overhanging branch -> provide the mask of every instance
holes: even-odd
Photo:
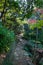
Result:
[[[6,12],[5,10],[6,6],[6,0],[5,0],[3,8],[3,12],[2,10],[0,18],[1,19]]]

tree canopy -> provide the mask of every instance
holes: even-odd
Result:
[[[42,8],[43,6],[43,0],[0,0],[0,18],[3,18],[1,17],[6,16],[7,19],[7,17],[10,18],[12,17],[12,15],[17,18],[18,17],[22,19],[27,18],[29,18],[31,15],[34,8],[35,7]]]

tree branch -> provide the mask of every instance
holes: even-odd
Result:
[[[3,11],[1,13],[0,20],[2,18],[5,12],[6,4],[6,0],[5,0],[3,8]]]

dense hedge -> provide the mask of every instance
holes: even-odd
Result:
[[[0,52],[4,51],[8,51],[9,49],[10,44],[14,41],[14,32],[12,31],[10,31],[3,26],[2,25],[1,23],[0,26]]]

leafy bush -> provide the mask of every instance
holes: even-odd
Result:
[[[43,49],[43,45],[41,43],[36,44],[36,42],[34,42],[33,40],[29,40],[28,43],[24,45],[24,48],[23,49],[26,51],[29,57],[32,58],[32,61],[33,61],[32,63],[34,64],[33,62],[34,62],[35,59],[37,60],[35,62],[36,65],[43,65],[43,52],[38,52]],[[37,45],[36,52],[35,52],[35,46]],[[39,51],[37,51],[38,49],[41,49]],[[36,56],[38,56],[37,58]],[[33,59],[33,57],[35,58]],[[36,53],[34,54],[34,53]],[[35,56],[34,56],[35,55]]]
[[[9,49],[10,44],[14,41],[14,35],[13,31],[10,31],[0,24],[0,52],[4,51],[8,51]]]
[[[43,27],[39,28],[36,27],[36,28],[33,29],[30,29],[27,26],[25,26],[25,29],[24,29],[25,31],[24,31],[24,34],[23,37],[24,39],[28,40],[27,44],[26,43],[23,49],[27,52],[29,57],[32,58],[32,62],[34,64],[34,59],[35,59],[35,64],[38,65],[40,64],[40,65],[43,65],[43,62],[42,61],[43,61],[43,59],[39,60],[40,59],[40,56],[42,58],[43,57],[43,53],[40,50],[43,50]],[[36,56],[38,56],[37,59]],[[28,28],[28,30],[27,29]],[[27,27],[27,28],[26,27]],[[28,31],[28,32],[27,31]],[[39,49],[39,50],[38,50]],[[38,55],[39,55],[39,56]]]

